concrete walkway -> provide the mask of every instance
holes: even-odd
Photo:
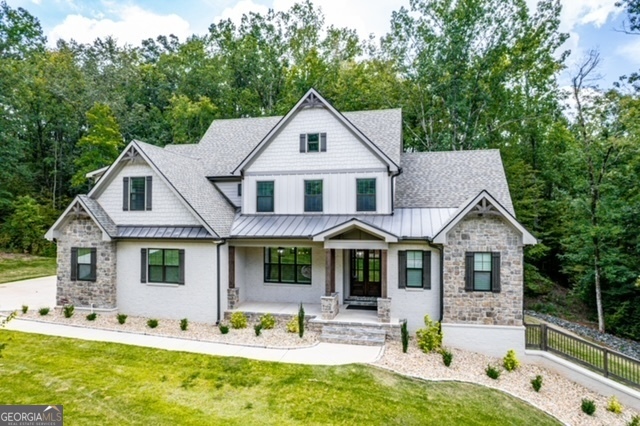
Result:
[[[38,309],[42,307],[48,307],[53,308],[56,304],[56,276],[45,277],[14,282],[0,284],[0,311],[6,311],[19,310],[22,305],[27,305],[32,309]]]
[[[10,330],[95,341],[100,341],[127,344],[153,348],[223,356],[233,356],[266,361],[318,365],[339,365],[355,363],[373,363],[380,357],[384,348],[377,346],[362,346],[326,343],[320,343],[310,348],[282,349],[274,349],[189,340],[176,338],[155,336],[71,326],[33,321],[15,319],[6,325],[6,329]]]

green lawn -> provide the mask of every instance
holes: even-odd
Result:
[[[0,360],[0,401],[4,404],[63,404],[66,424],[152,424],[156,425],[201,424],[250,425],[312,424],[423,425],[427,424],[468,425],[558,425],[556,421],[526,403],[498,391],[475,385],[449,382],[437,383],[418,381],[362,365],[332,367],[293,365],[158,350],[117,344],[93,342],[0,330],[0,343],[7,344]]]
[[[3,283],[52,275],[56,275],[56,258],[41,257],[22,255],[0,253],[0,283]]]

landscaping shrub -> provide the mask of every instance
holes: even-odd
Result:
[[[182,331],[186,331],[188,327],[188,319],[186,318],[184,318],[180,320],[180,328]]]
[[[93,312],[86,316],[86,319],[89,321],[94,321],[97,317],[97,313]]]
[[[543,378],[541,375],[537,375],[534,380],[533,378],[531,381],[531,382],[533,389],[537,392],[539,392],[542,386],[543,382]]]
[[[640,426],[640,417],[639,415],[635,415],[627,425],[628,426]]]
[[[227,334],[229,331],[229,326],[226,325],[221,323],[220,325],[219,323],[219,327],[218,327],[222,335],[223,334]]]
[[[623,407],[615,395],[609,399],[607,407],[607,410],[616,414],[621,414],[623,410]]]
[[[124,314],[117,314],[117,319],[119,324],[125,324],[126,321],[128,316]]]
[[[261,323],[254,325],[254,329],[255,333],[256,336],[260,336],[262,331],[263,327]]]
[[[441,326],[439,322],[433,322],[428,314],[424,318],[425,328],[419,329],[416,333],[418,346],[423,352],[428,353],[440,348],[442,343],[442,339]]]
[[[276,320],[274,316],[269,313],[265,313],[267,314],[262,315],[260,319],[260,323],[263,329],[272,329],[274,328],[276,324]]]
[[[158,320],[154,319],[150,319],[147,321],[147,325],[148,327],[153,329],[156,328],[159,324]]]
[[[408,346],[409,340],[409,335],[407,327],[407,321],[404,321],[401,326],[401,331],[402,349],[403,353],[407,353]]]
[[[44,308],[40,308],[39,311],[38,311],[41,316],[45,316],[49,313],[50,309],[51,308],[45,307]]]
[[[242,312],[234,312],[231,316],[230,320],[232,328],[237,329],[242,329],[247,327],[247,319],[246,315]]]
[[[290,333],[298,333],[298,320],[297,316],[295,316],[286,324],[287,330]]]
[[[510,351],[509,349],[506,355],[503,359],[503,365],[505,369],[506,370],[510,372],[513,371],[519,367],[520,363],[516,356],[516,355],[515,351],[511,349]]]
[[[596,410],[596,406],[594,401],[589,399],[582,399],[581,407],[582,411],[588,415],[592,416],[595,412]]]
[[[444,365],[448,367],[450,366],[453,358],[453,354],[448,350],[444,348],[443,347],[440,351],[440,353],[441,353]]]
[[[22,313],[25,314],[27,313],[29,308],[28,305],[22,305]]]
[[[299,311],[297,321],[298,319],[298,333],[300,338],[302,338],[304,334],[304,328],[305,312],[302,303],[300,303]]]
[[[63,313],[65,318],[70,318],[73,316],[74,312],[74,305],[65,305],[63,308]]]
[[[490,364],[488,364],[488,365],[485,371],[486,371],[487,376],[495,380],[496,380],[500,377],[501,373],[498,367],[496,367]]]

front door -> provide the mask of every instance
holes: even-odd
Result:
[[[381,250],[350,250],[351,265],[351,287],[350,296],[381,297]]]

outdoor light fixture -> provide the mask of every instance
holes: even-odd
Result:
[[[364,256],[364,251],[362,250],[357,250],[356,253],[356,257],[361,258],[365,257]]]
[[[285,251],[286,250],[282,247],[278,247],[277,250],[278,254],[283,255]]]

